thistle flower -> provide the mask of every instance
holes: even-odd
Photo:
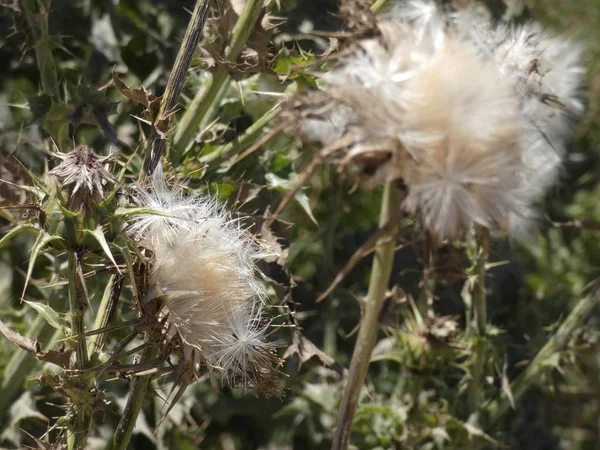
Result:
[[[263,285],[256,275],[256,261],[264,256],[256,242],[251,239],[239,221],[230,219],[221,205],[211,198],[194,195],[185,196],[180,188],[168,188],[161,169],[154,172],[151,190],[140,192],[138,202],[161,215],[139,215],[129,228],[129,232],[140,240],[140,244],[152,252],[154,259],[150,281],[153,287],[147,300],[160,296],[163,304],[160,314],[165,320],[166,339],[180,338],[184,357],[197,371],[202,365],[214,373],[220,373],[226,383],[244,388],[261,388],[262,383],[270,373],[275,357],[272,347],[265,339],[266,329],[261,320],[261,307],[266,297]]]
[[[84,145],[80,145],[68,154],[58,153],[53,154],[62,161],[59,165],[49,172],[49,175],[54,175],[59,179],[63,187],[68,190],[69,202],[69,207],[78,208],[81,204],[90,207],[95,203],[102,201],[104,198],[104,189],[106,185],[115,183],[116,181],[110,172],[104,168],[104,164],[110,161],[111,156],[101,157]]]
[[[410,213],[419,213],[425,226],[438,241],[460,239],[477,225],[492,229],[516,230],[534,216],[532,206],[557,179],[564,141],[572,124],[572,116],[583,109],[576,96],[583,72],[578,63],[580,50],[569,42],[544,32],[537,23],[517,27],[492,25],[463,12],[446,14],[431,0],[407,0],[400,3],[378,22],[379,37],[359,40],[356,53],[343,58],[340,65],[323,77],[328,84],[324,91],[333,105],[332,119],[313,117],[301,125],[302,134],[314,137],[323,136],[328,121],[337,125],[322,142],[332,148],[336,141],[342,150],[333,156],[342,168],[351,162],[363,168],[375,182],[401,180],[407,185],[407,195],[402,207]],[[342,134],[332,145],[333,130]]]

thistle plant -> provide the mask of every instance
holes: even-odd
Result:
[[[170,2],[54,2],[27,0],[0,4],[10,15],[11,36],[1,36],[7,70],[0,77],[0,447],[39,448],[375,449],[556,448],[589,448],[597,434],[597,304],[597,175],[593,168],[598,95],[583,89],[597,47],[547,27],[563,5],[525,7],[523,2],[403,0],[302,2],[197,0],[186,10]],[[583,12],[571,5],[580,21],[594,23],[592,5]],[[568,411],[548,417],[544,410]]]
[[[363,173],[363,183],[371,187],[379,183],[386,184],[379,223],[383,227],[403,210],[410,215],[418,215],[434,252],[443,242],[464,241],[473,246],[473,271],[467,282],[471,289],[467,303],[473,322],[473,356],[469,397],[470,423],[477,425],[480,406],[480,385],[487,357],[486,270],[490,231],[511,231],[514,237],[524,237],[526,225],[534,216],[533,205],[557,179],[564,140],[574,116],[582,110],[577,94],[583,71],[578,62],[580,51],[576,46],[544,32],[535,24],[520,26],[495,26],[461,10],[447,14],[432,1],[408,1],[399,3],[375,22],[377,37],[358,40],[350,52],[342,57],[339,66],[323,76],[327,86],[318,96],[321,105],[328,102],[332,117],[320,117],[308,106],[299,113],[307,119],[301,130],[308,140],[319,140],[324,144],[323,159],[337,163],[341,169],[353,164]],[[362,321],[343,395],[332,449],[348,448],[351,427],[379,327],[378,323],[391,273],[394,239],[389,237],[386,244],[378,242]],[[403,201],[391,193],[401,184],[405,190]]]

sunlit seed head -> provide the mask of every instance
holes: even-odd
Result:
[[[252,349],[269,348],[264,339],[264,328],[259,326],[262,304],[266,298],[264,283],[257,275],[256,261],[268,255],[249,234],[240,221],[231,219],[221,205],[213,199],[195,194],[185,195],[181,187],[169,188],[160,169],[155,174],[150,188],[138,194],[139,205],[149,209],[149,214],[136,215],[128,231],[153,253],[153,263],[150,281],[162,298],[163,303],[161,316],[165,318],[167,338],[171,340],[178,336],[182,342],[184,358],[197,367],[203,365],[220,374],[229,382],[234,378],[245,384],[245,377],[238,378],[249,364],[248,374],[256,372],[258,364],[267,364],[259,369],[270,373],[271,367],[267,358],[259,358]]]

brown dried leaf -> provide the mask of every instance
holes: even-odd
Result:
[[[158,119],[158,115],[160,108],[160,97],[155,96],[151,91],[142,86],[141,88],[137,89],[131,88],[124,83],[117,75],[116,73],[113,73],[112,82],[122,94],[137,103],[141,104],[146,108],[142,114],[142,117],[146,120],[153,122]]]
[[[41,351],[41,345],[39,342],[26,337],[12,330],[1,321],[0,322],[0,334],[12,343],[22,349],[32,354],[36,358],[42,361],[49,362],[63,368],[69,368],[71,365],[71,356],[73,352],[70,349],[62,351],[51,350],[46,352]]]
[[[298,356],[301,365],[309,361],[314,359],[324,366],[338,373],[338,374],[343,375],[346,369],[337,362],[331,357],[322,351],[315,345],[298,331],[294,333],[293,343],[287,349],[282,357],[284,360],[294,356]]]

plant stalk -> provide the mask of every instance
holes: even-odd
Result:
[[[361,320],[360,328],[353,354],[347,380],[344,389],[332,446],[332,450],[344,450],[348,448],[352,424],[357,407],[361,390],[365,381],[373,348],[375,344],[379,328],[379,317],[385,298],[392,270],[395,245],[395,239],[380,239],[377,244],[371,272],[368,294],[364,302],[364,314]],[[384,187],[379,222],[380,228],[386,225],[394,215],[397,210],[401,200],[401,193],[393,182],[387,182]],[[389,231],[392,235],[396,233],[397,227]]]
[[[68,258],[68,295],[70,314],[71,332],[73,336],[77,336],[76,341],[76,367],[81,370],[86,367],[88,360],[88,356],[85,336],[83,336],[84,332],[84,325],[83,321],[85,308],[85,304],[81,302],[79,287],[78,273],[80,262],[80,255],[75,251],[69,251]]]
[[[112,450],[126,450],[132,435],[137,419],[145,401],[150,383],[153,377],[152,373],[147,375],[139,376],[134,377],[131,390],[129,396],[123,415],[120,420],[113,439]],[[155,359],[159,348],[155,345],[142,351],[142,361],[145,362]]]
[[[21,4],[34,40],[34,45],[37,63],[40,73],[43,93],[53,96],[57,96],[59,86],[56,65],[48,35],[48,11],[41,7],[38,0],[22,0]]]
[[[80,370],[84,369],[87,365],[88,361],[88,356],[84,331],[84,314],[86,305],[82,301],[80,287],[79,274],[81,262],[79,252],[70,250],[68,253],[68,296],[70,315],[71,331],[72,335],[77,336],[75,345],[76,363],[76,368]],[[72,413],[74,417],[72,422],[68,428],[67,435],[67,444],[69,450],[78,450],[86,448],[87,438],[91,422],[91,416],[87,409],[80,406],[81,398],[73,398],[72,396],[71,401],[74,407]],[[87,384],[84,380],[82,375],[77,375],[78,387],[86,391],[81,393],[82,396],[88,395]]]
[[[165,134],[169,128],[169,117],[173,112],[178,102],[183,86],[193,55],[201,38],[203,29],[206,21],[210,0],[197,0],[195,7],[179,50],[172,70],[170,73],[164,93],[162,97],[158,118],[158,126],[162,128],[160,131]],[[155,137],[148,140],[151,144],[151,151],[147,151],[144,166],[145,173],[149,175],[154,171],[166,146],[166,140],[159,137],[154,129]]]
[[[490,237],[489,230],[485,229],[481,229],[478,235],[474,268],[474,275],[475,277],[472,289],[473,318],[471,324],[471,328],[474,332],[473,357],[473,364],[471,374],[472,378],[468,393],[468,406],[469,414],[478,414],[480,407],[481,384],[483,378],[488,345],[486,336],[487,320],[486,273],[486,266],[489,255],[489,245]],[[472,418],[477,419],[477,415]]]
[[[226,88],[226,84],[230,79],[229,74],[224,65],[220,65],[213,74],[212,80],[205,90],[199,91],[185,112],[180,122],[173,141],[175,152],[173,156],[175,161],[180,161],[191,144],[199,126],[207,121],[209,115],[216,110],[215,105],[220,98],[220,93]],[[257,22],[264,4],[264,0],[248,0],[245,5],[233,29],[230,44],[225,52],[224,60],[234,63],[238,59]]]
[[[582,326],[593,311],[600,303],[600,291],[596,291],[580,300],[555,333],[537,354],[531,363],[510,385],[510,389],[515,402],[519,401],[528,390],[539,381],[542,375],[555,369],[555,365],[547,363],[557,354],[562,351],[568,344],[575,331]],[[500,398],[491,403],[486,409],[488,424],[492,425],[511,409],[511,401],[505,393]]]
[[[118,280],[116,275],[111,275],[107,283],[100,305],[98,313],[96,316],[93,329],[96,330],[106,327],[117,305],[120,294],[123,284],[124,278],[121,276]],[[102,349],[106,341],[106,333],[91,335],[88,345],[88,354],[91,356],[102,351]]]
[[[200,158],[200,162],[205,163],[210,163],[228,157],[234,153],[239,155],[243,151],[255,142],[261,133],[261,132],[272,120],[278,116],[282,109],[278,106],[271,109],[258,119],[240,135],[230,142],[210,153]]]
[[[376,0],[371,7],[371,10],[376,13],[380,12],[385,9],[390,2],[390,0]]]

